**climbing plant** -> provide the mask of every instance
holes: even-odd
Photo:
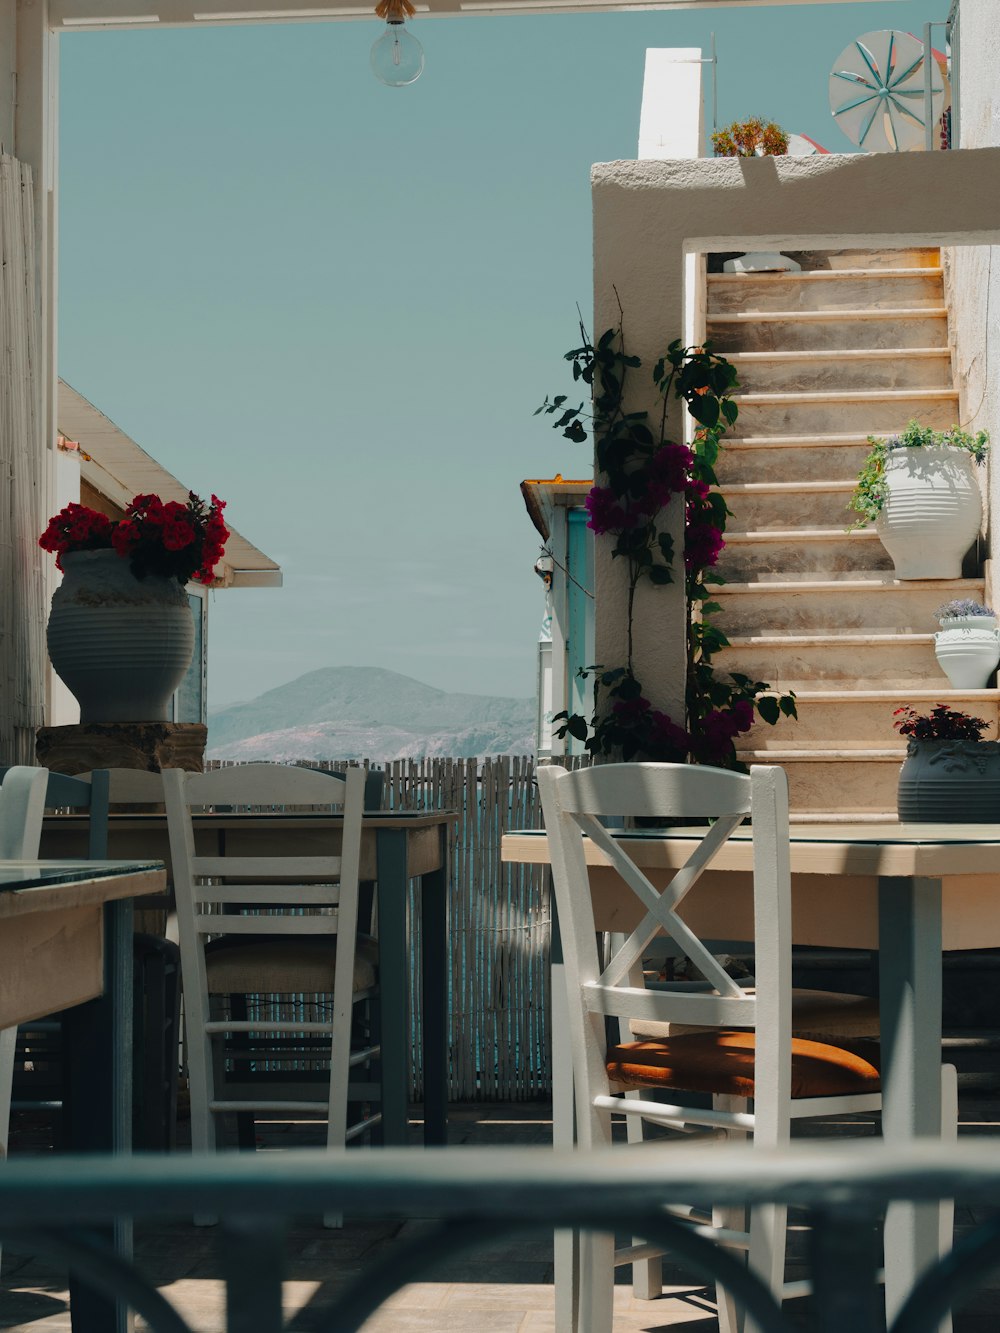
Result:
[[[593,434],[598,481],[587,496],[588,526],[612,544],[612,558],[625,560],[627,570],[626,661],[620,665],[588,667],[581,675],[595,675],[595,713],[589,721],[579,714],[559,713],[557,735],[581,739],[592,754],[615,758],[704,763],[739,768],[734,739],[751,728],[755,715],[774,725],[781,715],[796,716],[794,694],[777,695],[768,684],[739,673],[718,673],[712,659],[729,641],[712,620],[721,609],[712,592],[725,581],[716,569],[729,513],[714,471],[723,435],[735,422],[739,411],[731,395],[737,381],[735,367],[710,347],[686,347],[676,339],[653,367],[652,375],[662,402],[656,414],[625,411],[627,377],[642,369],[641,358],[627,353],[621,321],[592,344],[581,321],[581,346],[565,354],[575,379],[591,389],[590,402],[568,407],[568,394],[547,398],[535,413],[553,416],[552,426],[573,442],[584,442]],[[675,720],[652,706],[632,666],[635,592],[642,579],[660,587],[675,582],[673,540],[663,526],[666,509],[675,496],[684,503],[683,575],[687,605],[686,717]],[[691,447],[668,438],[669,405],[681,398],[697,424]]]

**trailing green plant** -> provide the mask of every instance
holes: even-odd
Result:
[[[727,127],[712,133],[711,137],[716,157],[745,157],[783,155],[787,154],[789,137],[774,121],[765,122],[762,117],[755,116],[743,121],[736,121]]]
[[[723,535],[729,513],[714,471],[722,436],[739,414],[731,393],[737,382],[734,366],[710,347],[686,347],[676,339],[651,372],[662,403],[653,420],[646,411],[625,411],[627,377],[642,367],[641,359],[626,352],[621,321],[592,344],[581,322],[582,345],[566,354],[576,380],[592,389],[591,408],[567,406],[567,394],[546,399],[536,412],[555,416],[552,426],[577,443],[593,432],[599,479],[586,498],[590,529],[613,542],[612,557],[627,562],[626,661],[622,666],[593,666],[580,673],[595,676],[595,711],[592,720],[565,712],[556,714],[557,736],[573,735],[594,755],[708,763],[739,768],[733,739],[751,728],[756,714],[773,725],[781,715],[796,716],[794,694],[776,696],[769,685],[738,673],[717,676],[712,659],[729,641],[711,620],[720,609],[712,590],[725,581],[714,568],[724,544]],[[633,668],[634,593],[643,579],[659,587],[674,582],[673,538],[660,526],[666,509],[675,497],[684,501],[684,577],[687,606],[686,718],[679,723],[652,706]],[[698,425],[691,447],[668,439],[667,422],[671,400],[682,399]]]
[[[895,450],[902,449],[951,446],[968,452],[976,464],[982,464],[989,454],[989,436],[985,430],[972,434],[955,425],[941,432],[912,420],[900,434],[888,436],[868,436],[869,453],[858,475],[855,490],[848,507],[861,515],[850,526],[849,531],[857,530],[875,521],[883,508],[888,494],[885,472],[888,456]]]

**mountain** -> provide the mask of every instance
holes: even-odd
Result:
[[[535,700],[445,692],[388,669],[363,667],[339,667],[316,670],[245,703],[235,704],[210,714],[207,756],[214,759],[273,760],[369,759],[377,763],[404,757],[445,756],[464,757],[534,752]]]

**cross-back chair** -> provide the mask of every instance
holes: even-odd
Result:
[[[216,1148],[220,1117],[228,1113],[313,1111],[327,1115],[327,1146],[338,1149],[376,1126],[378,1114],[348,1126],[347,1113],[351,1072],[376,1060],[379,1050],[373,1043],[352,1050],[351,1031],[356,1008],[374,998],[378,979],[374,943],[357,937],[361,831],[365,775],[359,768],[337,775],[277,764],[254,763],[197,774],[165,769],[163,776],[181,949],[192,1123],[192,1147],[207,1152]],[[306,807],[343,816],[339,844],[323,855],[201,855],[196,848],[195,812],[222,805],[238,811]],[[322,1082],[283,1087],[271,1077],[235,1079],[241,1071],[288,1062],[300,1065],[302,1049],[313,1050],[318,1042],[329,1069]],[[235,1017],[227,996],[289,996],[287,1017]],[[319,996],[325,1016],[305,1019],[294,997]]]
[[[612,1118],[689,1131],[698,1128],[772,1147],[788,1142],[793,1119],[880,1109],[879,1049],[876,1043],[793,1038],[791,970],[791,901],[787,779],[780,767],[757,766],[748,775],[701,766],[633,763],[602,765],[573,772],[547,765],[537,770],[565,963],[578,1142],[582,1149],[612,1144]],[[733,979],[678,911],[733,832],[752,818],[755,980],[751,987]],[[628,854],[628,842],[605,826],[609,815],[653,819],[663,826],[694,820],[707,821],[699,846],[666,885],[654,885]],[[778,1299],[795,1292],[784,1284],[786,1211],[771,1205],[753,1208],[749,1223],[731,1210],[700,1221],[718,1227],[724,1240],[746,1250],[749,1263]],[[612,1317],[613,1267],[631,1261],[627,1250],[616,1255],[613,1237],[591,1234],[580,1238],[579,1272],[567,1279],[578,1283],[577,1327],[589,1333],[610,1333]],[[640,923],[607,955],[599,948],[583,836],[594,842],[638,901]],[[706,980],[703,989],[656,988],[647,983],[643,960],[652,941],[667,934]],[[739,1328],[742,1316],[726,1292],[718,1291],[720,1328]],[[710,1094],[713,1105],[702,1109],[666,1101],[670,1094]],[[671,1035],[634,1040],[630,1025],[668,1024]]]

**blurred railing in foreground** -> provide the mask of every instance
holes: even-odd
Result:
[[[341,1210],[350,1218],[434,1218],[411,1240],[396,1239],[327,1311],[327,1328],[343,1333],[354,1331],[395,1291],[411,1281],[434,1281],[436,1264],[506,1233],[552,1225],[625,1231],[663,1245],[707,1282],[719,1279],[745,1304],[764,1333],[798,1329],[738,1260],[663,1211],[665,1201],[704,1206],[776,1201],[804,1209],[812,1227],[808,1259],[813,1285],[809,1327],[819,1333],[868,1333],[883,1326],[878,1286],[879,1220],[888,1200],[935,1201],[944,1196],[994,1209],[1000,1196],[1000,1157],[995,1139],[981,1138],[945,1148],[934,1142],[894,1149],[881,1142],[794,1146],[778,1153],[740,1145],[689,1146],[631,1154],[617,1149],[585,1154],[537,1149],[454,1149],[268,1153],[251,1156],[17,1159],[0,1164],[0,1239],[77,1270],[80,1280],[128,1301],[156,1333],[191,1333],[185,1322],[141,1273],[117,1260],[90,1229],[121,1216],[138,1220],[213,1214],[221,1220],[214,1232],[204,1231],[206,1249],[216,1246],[228,1296],[227,1333],[278,1333],[282,1326],[281,1288],[285,1223],[293,1217]],[[933,1333],[948,1308],[958,1309],[1000,1259],[999,1214],[974,1227],[917,1283],[893,1324],[891,1333]]]

